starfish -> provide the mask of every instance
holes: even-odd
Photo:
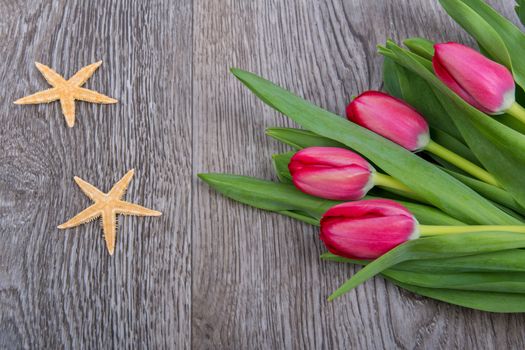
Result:
[[[41,63],[35,62],[36,67],[42,74],[48,83],[53,87],[16,100],[14,104],[34,104],[47,103],[60,100],[62,109],[66,122],[69,127],[73,127],[75,122],[75,100],[88,101],[86,102],[109,104],[118,102],[119,101],[94,91],[81,87],[94,73],[103,61],[98,61],[81,69],[68,80],[65,79],[49,67]]]
[[[87,196],[95,202],[95,203],[84,210],[66,222],[58,226],[59,229],[71,228],[88,222],[100,217],[102,218],[102,226],[107,248],[110,255],[113,255],[115,247],[116,231],[117,223],[116,214],[143,216],[160,216],[161,212],[149,209],[136,204],[131,203],[121,200],[134,174],[133,168],[125,174],[112,188],[108,193],[104,193],[92,185],[78,177],[74,177],[75,182]]]

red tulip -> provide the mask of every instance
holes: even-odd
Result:
[[[339,256],[355,259],[374,259],[405,242],[419,237],[419,224],[412,214],[404,207],[398,203],[391,200],[381,199],[374,199],[343,203],[330,208],[324,215],[321,221],[321,232],[320,237],[330,252]]]
[[[484,112],[490,114],[501,114],[508,110],[515,102],[515,85],[512,74],[506,67],[487,58],[478,52],[469,47],[453,42],[448,43],[434,44],[435,54],[433,58],[433,65],[435,73],[441,80],[445,84],[471,105]]]
[[[310,147],[299,151],[292,157],[289,166],[289,170],[292,176],[294,185],[302,191],[311,195],[323,198],[337,200],[352,200],[361,199],[374,186],[373,177],[374,169],[368,162],[359,155],[351,151],[345,149],[332,147]]]
[[[368,91],[363,93],[353,100],[347,107],[346,111],[348,119],[385,137],[411,151],[418,151],[426,147],[430,140],[429,129],[427,122],[417,111],[403,101],[382,92],[376,91]]]

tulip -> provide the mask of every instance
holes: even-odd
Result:
[[[343,203],[330,208],[321,219],[321,232],[320,237],[330,252],[337,255],[353,259],[374,259],[408,240],[419,238],[418,222],[411,213],[401,205],[393,201],[384,199],[374,199]]]
[[[374,91],[367,91],[355,98],[347,107],[346,111],[348,119],[392,141],[413,152],[425,150],[434,154],[481,180],[495,186],[499,186],[498,182],[490,173],[469,161],[454,153],[430,139],[428,123],[414,108],[403,101],[382,92]]]
[[[411,212],[402,205],[394,201],[386,199],[375,199],[343,203],[330,208],[324,215],[321,220],[320,238],[330,252],[336,255],[352,259],[375,259],[401,244],[420,237],[478,232],[508,232],[525,233],[525,226],[499,226],[495,225],[451,226],[442,226],[420,225]]]
[[[390,176],[378,173],[366,160],[356,153],[346,149],[334,147],[309,147],[295,153],[288,166],[294,185],[303,192],[321,198],[336,200],[357,200],[363,198],[374,185],[396,190],[407,196],[414,196],[411,190]]]
[[[432,60],[435,73],[441,81],[471,105],[488,114],[495,115],[505,113],[515,102],[515,85],[512,74],[506,67],[487,58],[471,48],[461,44],[451,42],[434,45],[435,53]]]
[[[407,104],[400,100],[382,92],[376,91],[366,91],[353,100],[348,106],[346,110],[348,119],[385,137],[411,151],[418,151],[426,147],[430,140],[429,128],[427,122],[417,111]]]

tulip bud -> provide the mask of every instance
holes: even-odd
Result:
[[[472,48],[453,42],[434,45],[435,53],[432,62],[436,76],[446,85],[471,105],[488,114],[501,114],[508,110],[515,102],[515,84],[512,75],[506,67],[487,58]]]
[[[288,167],[296,187],[307,194],[323,198],[337,200],[352,200],[361,199],[374,186],[373,177],[374,169],[367,161],[357,154],[346,149],[331,147],[309,147],[299,151],[292,157]]]
[[[403,101],[381,92],[375,91],[368,91],[363,93],[353,100],[347,107],[346,111],[348,119],[368,129],[373,131],[411,151],[417,151],[421,150],[427,146],[430,140],[429,129],[427,122],[417,111]]]
[[[419,224],[413,215],[402,205],[391,200],[381,199],[374,199],[343,203],[330,208],[321,219],[321,232],[320,237],[330,252],[339,256],[355,259],[374,259],[405,242],[419,237]]]

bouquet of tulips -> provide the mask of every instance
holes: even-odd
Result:
[[[266,134],[294,148],[291,152],[274,155],[273,160],[279,182],[225,174],[199,174],[200,178],[224,195],[243,203],[291,217],[320,227],[320,237],[328,251],[321,259],[364,266],[328,298],[333,300],[378,274],[404,289],[435,299],[470,308],[494,312],[525,312],[525,110],[521,105],[525,104],[525,33],[481,0],[439,0],[443,7],[478,43],[478,50],[456,43],[436,43],[420,38],[407,39],[402,47],[391,41],[379,47],[379,53],[384,56],[384,80],[386,92],[372,91],[363,92],[349,103],[344,119],[316,106],[256,75],[235,68],[231,72],[265,103],[289,117],[305,129],[268,128]],[[525,4],[519,0],[515,10],[521,19],[525,19]]]

